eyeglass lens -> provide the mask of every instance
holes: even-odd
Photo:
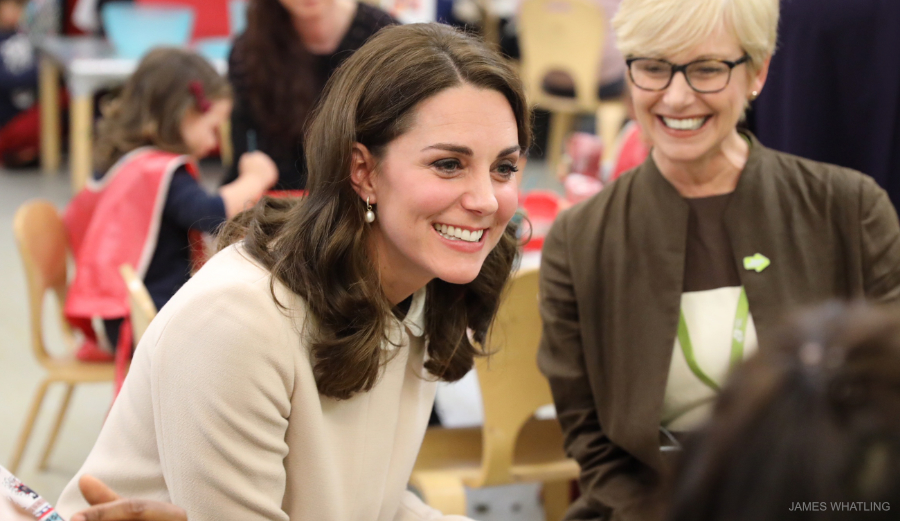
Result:
[[[731,69],[726,64],[716,60],[704,60],[688,64],[685,73],[689,85],[696,90],[702,92],[712,92],[724,89],[730,81]],[[673,77],[672,64],[664,61],[652,59],[639,59],[631,63],[631,71],[632,81],[640,88],[651,90],[661,90],[666,88]]]

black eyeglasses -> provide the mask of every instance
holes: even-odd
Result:
[[[665,60],[650,58],[630,58],[626,60],[630,78],[635,86],[643,90],[654,91],[666,90],[677,72],[682,72],[689,86],[698,93],[715,93],[724,90],[730,82],[731,74],[733,68],[750,60],[749,55],[745,54],[738,61],[717,60],[711,59],[697,60],[686,64],[678,65]]]

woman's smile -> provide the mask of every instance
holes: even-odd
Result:
[[[659,119],[668,129],[680,131],[689,131],[698,130],[709,120],[711,116],[690,117],[684,117],[680,118],[672,117],[658,116]]]
[[[472,243],[481,242],[484,232],[490,228],[473,228],[443,224],[439,223],[435,223],[432,227],[444,238],[453,241],[462,241]]]

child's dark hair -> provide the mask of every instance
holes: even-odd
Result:
[[[94,168],[103,173],[124,155],[138,147],[149,146],[176,153],[188,153],[181,131],[181,122],[189,108],[203,112],[211,102],[222,99],[230,99],[232,94],[230,85],[225,78],[218,73],[206,59],[191,51],[172,48],[159,48],[148,53],[123,88],[120,95],[106,103],[103,109],[103,117],[98,124],[98,133],[94,153]]]
[[[744,364],[729,381],[717,403],[710,424],[688,443],[682,462],[669,521],[845,520],[897,515],[883,511],[900,508],[900,312],[895,308],[877,308],[861,304],[831,303],[797,317],[782,332],[776,345],[760,346],[760,355]],[[857,508],[856,514],[842,511],[851,504]]]

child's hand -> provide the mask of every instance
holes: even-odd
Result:
[[[278,173],[276,165],[269,156],[262,152],[256,151],[243,154],[240,158],[238,165],[239,176],[235,180],[219,189],[219,193],[223,199],[227,217],[230,218],[256,203],[264,193],[276,183],[278,178]]]
[[[171,504],[155,501],[122,499],[101,481],[89,475],[84,475],[79,480],[79,486],[85,499],[93,506],[74,515],[71,521],[187,521],[187,515],[183,510]]]
[[[278,181],[278,172],[277,167],[273,160],[265,153],[258,151],[244,153],[240,158],[238,165],[239,178],[247,177],[256,181],[260,185],[262,190],[266,190],[272,187]]]

